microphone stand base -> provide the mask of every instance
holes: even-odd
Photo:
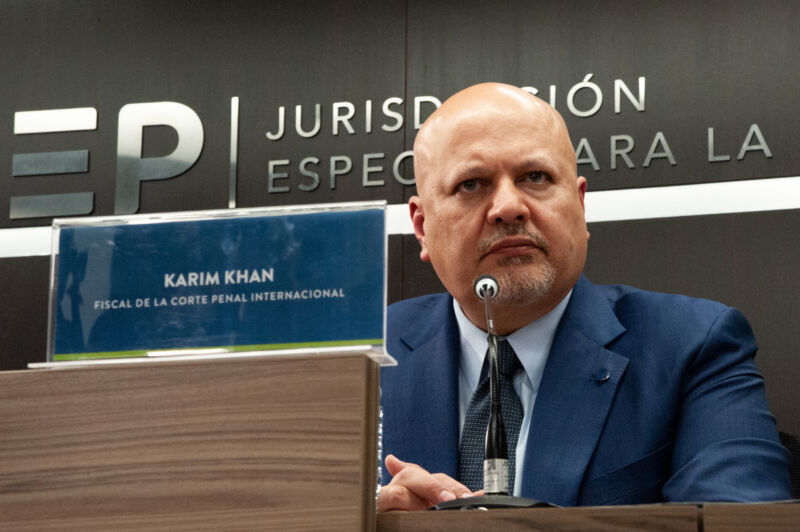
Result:
[[[478,509],[501,508],[528,507],[556,507],[558,506],[546,502],[528,498],[497,494],[489,494],[491,495],[476,496],[458,499],[453,500],[437,504],[430,509],[435,510],[465,510]]]

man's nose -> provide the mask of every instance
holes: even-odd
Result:
[[[524,222],[528,220],[530,216],[530,211],[526,202],[526,198],[524,192],[519,189],[514,181],[509,179],[503,179],[498,182],[494,192],[491,197],[492,202],[489,210],[487,214],[489,224],[504,223],[515,223]]]

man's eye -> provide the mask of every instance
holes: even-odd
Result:
[[[459,187],[463,190],[467,191],[471,191],[475,190],[478,186],[478,183],[476,179],[469,179],[460,183]]]
[[[533,171],[535,172],[530,172],[526,174],[527,180],[534,183],[541,183],[545,181],[548,176],[543,172],[537,171]]]

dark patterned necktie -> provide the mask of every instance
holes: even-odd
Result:
[[[483,377],[472,397],[466,412],[459,448],[459,481],[473,491],[483,489],[483,468],[485,440],[490,408],[488,358],[487,354],[484,365]],[[523,416],[522,404],[513,386],[513,376],[522,365],[507,340],[503,338],[498,343],[498,366],[500,378],[500,389],[502,404],[502,415],[507,434],[509,465],[509,493],[513,493],[515,470],[515,461],[516,447]]]

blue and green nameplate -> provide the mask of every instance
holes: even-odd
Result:
[[[213,349],[229,351],[366,346],[383,347],[386,294],[386,254],[385,201],[288,208],[274,208],[55,220],[51,289],[49,361],[147,356],[176,350]]]

